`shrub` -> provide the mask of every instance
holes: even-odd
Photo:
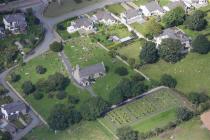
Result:
[[[45,96],[43,94],[39,92],[35,92],[33,95],[36,100],[39,100],[43,98]]]
[[[80,101],[79,98],[78,98],[74,96],[69,95],[68,98],[68,102],[72,104],[76,104]]]
[[[38,65],[37,67],[36,65],[36,72],[39,74],[44,74],[46,71],[46,67],[45,69],[42,65]]]
[[[123,76],[128,75],[128,71],[127,68],[123,67],[119,67],[115,69],[115,73],[121,76]]]
[[[11,83],[12,82],[16,82],[20,80],[21,77],[19,77],[21,76],[15,73],[11,73],[10,78]]]
[[[52,42],[54,43],[50,44],[50,49],[54,52],[61,52],[63,49],[63,44],[60,42]]]
[[[117,130],[116,134],[119,138],[119,140],[138,140],[138,132],[133,130],[129,127],[126,126],[118,129]]]
[[[194,52],[196,52],[200,54],[207,54],[210,50],[210,43],[205,35],[198,35],[192,42],[192,47]]]
[[[145,76],[144,78],[143,76],[139,74],[134,74],[136,75],[132,75],[131,78],[132,80],[136,82],[140,81],[144,81],[145,80]]]
[[[5,88],[4,87],[4,86],[0,84],[0,96],[3,95],[4,95],[9,91]]]
[[[181,121],[186,121],[190,120],[193,116],[193,112],[189,110],[190,109],[183,107],[179,107],[181,108],[178,108],[176,112],[177,116],[177,119]]]
[[[58,30],[65,30],[65,29],[64,25],[60,24],[58,24],[57,27]]]
[[[25,94],[28,95],[35,91],[35,87],[32,83],[31,81],[25,81],[22,86],[22,89]]]
[[[198,105],[201,103],[203,103],[207,101],[208,99],[209,101],[209,97],[205,94],[203,93],[191,92],[188,97],[188,98],[193,104]]]
[[[171,88],[175,88],[177,84],[176,78],[175,80],[172,76],[171,76],[167,74],[163,74],[165,75],[162,75],[160,81],[162,85],[167,86]]]
[[[56,98],[60,100],[64,100],[62,99],[66,98],[66,92],[64,91],[58,91],[56,94]]]

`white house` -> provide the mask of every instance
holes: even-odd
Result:
[[[157,44],[157,48],[159,44],[160,45],[163,39],[172,38],[172,39],[176,39],[180,40],[182,45],[183,45],[185,50],[190,50],[191,46],[191,40],[190,38],[186,36],[187,35],[175,27],[171,27],[173,28],[168,28],[162,31],[162,33],[158,36],[154,37],[154,41],[155,40]]]
[[[146,15],[147,17],[150,16],[163,16],[164,15],[164,11],[158,3],[154,1],[147,3],[146,5],[140,6],[141,9],[145,17]]]
[[[172,10],[176,8],[177,7],[181,7],[186,11],[188,7],[187,8],[187,4],[186,6],[185,3],[183,1],[179,0],[177,1],[171,1],[171,2],[164,6],[163,7],[164,10],[167,11],[167,12]]]
[[[122,12],[120,16],[122,20],[123,21],[128,24],[133,24],[131,23],[137,22],[142,23],[146,21],[143,19],[143,14],[141,10],[139,9],[130,9],[128,10],[123,13]]]
[[[94,22],[97,22],[102,23],[106,25],[112,25],[116,23],[117,22],[115,18],[111,15],[111,13],[104,11],[97,11],[96,14],[94,14],[92,18]]]
[[[21,113],[25,114],[27,113],[27,109],[25,104],[23,102],[17,101],[18,102],[14,102],[7,104],[5,104],[1,106],[1,113],[3,114],[3,118],[8,119],[6,120],[12,119],[16,117]]]
[[[208,4],[208,0],[183,0],[183,1],[186,5],[190,5],[196,8],[200,8],[201,7],[209,5]]]
[[[22,13],[17,13],[15,14],[5,15],[3,18],[3,22],[5,26],[5,30],[6,29],[10,31],[14,34],[25,33],[27,30],[27,23],[25,17],[26,16]]]
[[[74,21],[71,22],[71,26],[67,27],[67,31],[68,33],[72,33],[80,30],[83,30],[87,32],[93,30],[94,28],[93,22],[89,19],[85,17],[81,17],[83,18],[79,18]]]
[[[77,65],[75,70],[73,72],[73,76],[76,81],[81,85],[83,86],[87,86],[94,82],[97,78],[104,76],[106,72],[105,67],[103,63],[104,62],[97,64],[84,68],[80,68],[80,67],[81,66]]]

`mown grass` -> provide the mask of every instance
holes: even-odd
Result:
[[[126,9],[123,8],[123,5],[122,7],[120,3],[116,4],[114,4],[112,5],[106,6],[106,9],[116,15],[121,15],[119,14],[125,12]]]

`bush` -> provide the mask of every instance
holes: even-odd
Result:
[[[203,103],[209,100],[209,97],[205,94],[203,93],[191,92],[188,97],[189,101],[191,101],[193,104],[198,105],[201,103]]]
[[[144,81],[145,80],[145,76],[144,78],[143,76],[139,74],[134,74],[136,75],[132,75],[131,78],[132,80],[136,82],[140,81]]]
[[[21,76],[15,73],[11,73],[10,78],[11,83],[12,82],[16,82],[20,80],[21,77],[19,77]]]
[[[61,52],[63,49],[63,44],[60,42],[61,43],[57,42],[52,42],[54,43],[50,44],[50,49],[54,52]]]
[[[22,86],[22,89],[25,94],[28,95],[34,92],[35,90],[35,86],[33,85],[31,81],[25,81]]]
[[[8,91],[5,87],[4,89],[4,86],[0,84],[0,97],[2,95],[6,95],[4,94],[8,93]]]
[[[181,108],[178,108],[176,112],[177,116],[177,119],[181,121],[186,121],[190,120],[193,116],[193,112],[189,110],[190,109],[183,107],[179,107]]]
[[[45,96],[43,94],[39,92],[35,92],[33,95],[36,100],[39,100],[43,98]]]
[[[121,76],[123,76],[128,75],[128,71],[127,68],[123,67],[119,67],[115,69],[115,73]]]
[[[63,26],[65,25],[59,24],[57,26],[58,31],[59,30],[64,30],[67,29]]]
[[[64,91],[58,91],[56,94],[56,98],[60,100],[64,100],[62,99],[66,98],[66,92]]]
[[[177,84],[176,78],[175,80],[172,76],[171,76],[167,74],[163,74],[165,75],[162,75],[160,81],[162,85],[172,88],[175,88]]]
[[[196,52],[200,54],[207,54],[210,50],[210,43],[205,35],[198,35],[192,42],[192,47],[194,52]]]
[[[119,140],[138,140],[138,132],[133,130],[129,127],[125,127],[127,126],[117,129],[116,135],[119,137]]]
[[[45,69],[42,65],[38,65],[36,68],[36,72],[39,74],[44,74],[46,71],[46,67]]]
[[[76,104],[80,101],[79,98],[78,98],[74,96],[69,95],[68,98],[68,102],[72,104]]]

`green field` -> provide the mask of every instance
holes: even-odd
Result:
[[[131,125],[135,129],[141,132],[147,132],[153,129],[158,127],[162,127],[166,125],[171,121],[175,121],[176,120],[175,109],[180,106],[184,106],[184,103],[178,94],[173,91],[169,89],[161,89],[131,103],[125,105],[113,110],[107,114],[104,118],[100,119],[106,126],[114,132],[115,132],[116,129],[126,125]]]
[[[117,49],[117,52],[121,55],[128,57],[126,58],[131,58],[135,59],[138,64],[140,61],[139,56],[141,49],[141,48],[143,44],[144,40],[134,40],[134,41],[128,44],[126,45],[128,46],[124,46],[122,47]]]
[[[107,10],[116,15],[120,15],[121,13],[125,12],[126,9],[123,8],[123,5],[122,7],[120,3],[117,4],[115,4],[107,6],[106,7]]]
[[[16,82],[17,83],[12,83],[13,87],[23,95],[26,100],[33,106],[35,110],[41,114],[45,119],[48,117],[53,106],[59,103],[67,103],[67,99],[61,100],[59,100],[54,97],[53,99],[48,97],[47,93],[42,100],[35,100],[33,96],[34,95],[25,96],[22,93],[22,91],[21,87],[24,82],[24,81],[31,80],[34,84],[40,79],[47,79],[48,76],[54,74],[55,72],[59,72],[64,74],[67,75],[67,74],[64,67],[57,54],[52,52],[48,52],[48,53],[42,55],[26,64],[25,66],[19,67],[18,67],[14,70],[17,75],[18,73],[21,77],[20,81]],[[77,88],[71,83],[70,84],[66,89],[66,92],[70,95],[78,97],[80,100],[81,105],[82,101],[89,97],[89,94],[85,91],[81,90]],[[35,69],[37,65],[43,65],[47,70],[48,71],[44,74],[37,74]],[[78,106],[80,105],[79,103]]]
[[[161,75],[165,74],[169,74],[173,76],[177,81],[178,83],[176,88],[181,91],[187,94],[190,92],[196,91],[200,92],[203,91],[210,95],[210,88],[209,83],[210,85],[210,79],[208,75],[210,75],[209,66],[210,68],[210,54],[205,55],[201,55],[194,53],[189,53],[188,55],[179,62],[175,64],[171,64],[167,63],[162,60],[154,64],[148,65],[143,66],[143,67],[139,69],[144,73],[151,78],[158,80],[160,79]]]
[[[209,140],[210,138],[210,134],[208,130],[202,126],[202,124],[199,118],[195,118],[191,120],[182,124],[173,130],[168,131],[160,135],[160,136],[149,139],[150,140],[171,140],[172,136],[173,138],[173,140]]]
[[[81,123],[76,125],[71,128],[64,131],[59,132],[59,130],[56,134],[45,127],[39,127],[35,128],[32,132],[27,135],[26,138],[29,140],[115,140],[112,134],[109,133],[101,124],[96,121],[91,121],[89,122],[81,122]]]
[[[96,3],[102,1],[100,0],[84,0],[80,1],[76,0],[62,0],[62,4],[60,5],[56,2],[51,2],[45,10],[44,12],[44,16],[49,17],[55,17],[65,14],[69,12],[83,8]],[[76,2],[77,1],[79,2]]]
[[[143,5],[149,2],[149,0],[135,0],[133,2],[137,5],[139,5],[137,6]]]
[[[90,38],[82,37],[81,38],[77,38],[73,39],[67,43],[64,50],[70,61],[74,67],[78,64],[82,67],[88,66],[90,65],[99,63],[104,62],[105,66],[109,69],[107,74],[103,77],[96,80],[96,82],[93,86],[94,91],[100,96],[104,98],[104,99],[108,101],[109,94],[111,91],[122,79],[123,78],[127,77],[128,76],[123,76],[123,77],[118,75],[114,72],[116,68],[122,66],[126,67],[129,71],[130,75],[134,73],[130,68],[118,60],[114,58],[111,58],[105,50],[101,48],[95,43],[91,43],[91,42]]]

